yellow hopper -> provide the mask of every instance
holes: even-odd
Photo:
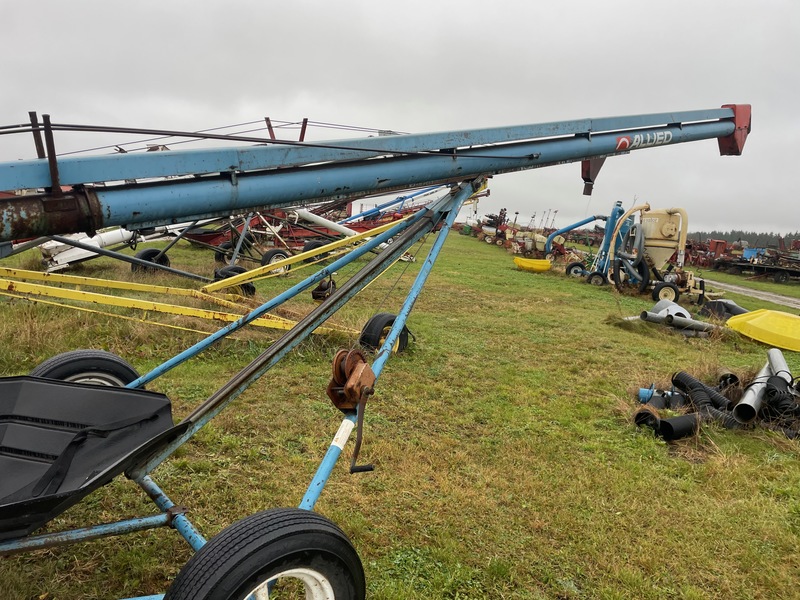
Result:
[[[800,352],[800,316],[780,311],[760,309],[729,318],[725,325],[746,336],[774,347]]]
[[[549,270],[551,267],[551,261],[544,259],[528,259],[519,257],[515,257],[513,260],[519,269],[534,272],[541,272]]]

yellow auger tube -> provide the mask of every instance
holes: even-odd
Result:
[[[323,253],[327,253],[375,236],[393,227],[414,215],[410,215],[402,219],[391,222],[357,235],[338,240],[324,246],[292,256],[286,259],[265,265],[238,275],[203,286],[200,291],[208,293],[247,282],[253,281],[261,277],[267,276],[273,271],[308,259]]]

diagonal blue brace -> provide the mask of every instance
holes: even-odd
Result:
[[[463,184],[460,192],[456,194],[454,200],[457,204],[447,216],[401,308],[382,346],[379,350],[377,358],[372,365],[372,370],[378,380],[385,364],[391,354],[393,347],[404,327],[414,305],[419,296],[457,216],[462,204],[471,195],[479,190],[483,179],[477,179],[469,183]]]
[[[408,221],[397,227],[405,227],[405,231],[328,298],[276,341],[258,357],[233,377],[184,419],[184,423],[190,423],[187,431],[178,437],[157,455],[130,469],[128,473],[132,479],[139,479],[143,475],[149,473],[226,406],[269,370],[332,315],[398,259],[408,247],[433,230],[452,205],[452,198],[449,194],[421,211]],[[244,318],[212,335],[136,381],[130,383],[128,387],[137,387],[193,356],[228,332],[232,326],[240,326],[255,313],[261,314],[265,308],[285,299],[286,294],[294,294],[299,289],[305,289],[341,266],[348,259],[349,255],[337,261]],[[400,231],[393,228],[353,252],[367,253],[373,247],[387,240],[393,231]]]
[[[481,180],[479,179],[472,182],[465,183],[451,192],[451,198],[443,224],[431,249],[428,254],[396,319],[393,326],[379,352],[378,357],[371,367],[377,378],[380,373],[400,332],[403,328],[413,306],[435,262],[463,202],[479,189]],[[298,508],[309,510],[313,509],[357,421],[357,413],[353,412],[346,415],[316,472]]]

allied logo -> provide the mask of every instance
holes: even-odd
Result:
[[[672,132],[668,131],[661,131],[663,132],[640,134],[636,134],[632,136],[621,136],[616,138],[616,145],[615,152],[624,151],[656,146],[662,145],[670,143],[673,137]]]

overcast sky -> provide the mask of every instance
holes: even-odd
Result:
[[[546,122],[571,119],[714,108],[731,103],[750,103],[753,108],[753,128],[742,157],[720,157],[714,140],[639,151],[606,161],[591,197],[583,196],[579,163],[495,177],[478,211],[491,214],[504,206],[524,224],[534,215],[558,210],[554,225],[562,227],[593,214],[607,214],[617,199],[627,208],[637,201],[661,208],[677,206],[688,209],[690,230],[731,228],[788,233],[800,230],[795,151],[800,135],[800,5],[796,0],[557,1],[406,0],[402,2],[362,1],[172,0],[125,2],[106,0],[36,1],[0,0],[5,51],[0,68],[0,125],[26,122],[28,111],[51,114],[53,122],[185,130],[197,130],[269,118],[284,121],[309,120],[414,133]],[[35,157],[29,137],[4,136],[0,138],[0,161]],[[93,146],[95,139],[70,140],[58,135],[56,141],[59,151]],[[331,131],[309,130],[308,140],[331,138]]]

